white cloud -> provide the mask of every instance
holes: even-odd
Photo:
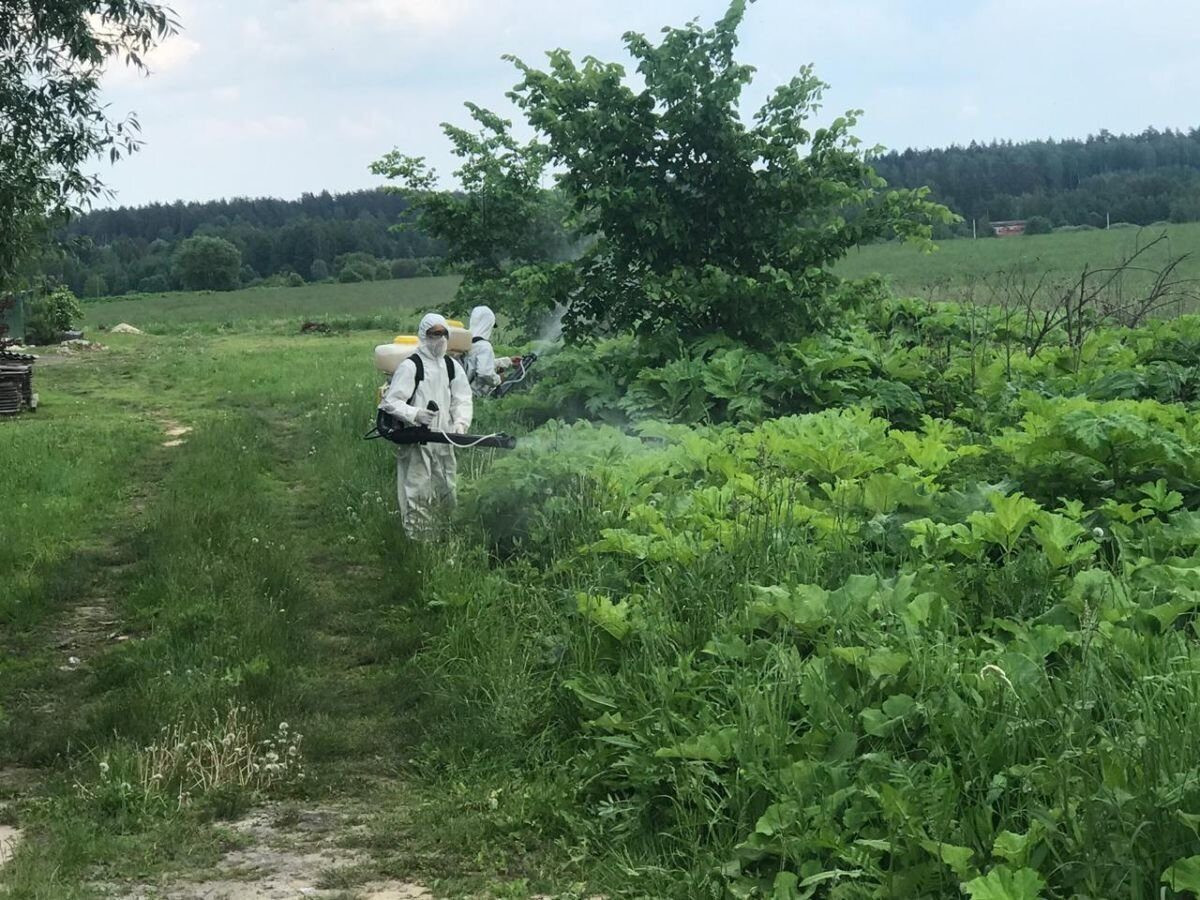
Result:
[[[231,119],[227,118],[210,118],[200,121],[196,136],[218,141],[269,140],[298,137],[308,133],[308,122],[301,117],[284,115],[269,115],[258,118]]]
[[[375,183],[366,164],[393,146],[427,158],[441,172],[456,168],[438,124],[467,122],[461,103],[470,99],[518,119],[503,94],[518,78],[500,54],[512,53],[540,66],[543,51],[557,46],[627,64],[620,35],[631,29],[655,38],[661,25],[698,18],[707,26],[728,8],[728,0],[172,0],[185,31],[150,56],[154,77],[144,81],[116,66],[105,82],[106,98],[117,111],[137,110],[148,149],[119,165],[108,177],[126,202],[236,194],[297,194],[302,190],[350,189]],[[1003,138],[1084,135],[1105,126],[1113,131],[1197,124],[1193,98],[1200,89],[1200,74],[1193,43],[1200,26],[1200,4],[1192,0],[1148,0],[1135,16],[1125,0],[761,0],[749,8],[739,56],[760,71],[745,108],[755,108],[765,92],[813,61],[818,76],[831,83],[820,122],[848,108],[866,109],[859,131],[865,141],[900,148]]]
[[[374,141],[381,143],[394,139],[397,135],[397,125],[393,118],[385,115],[375,109],[355,115],[344,115],[338,118],[337,132],[344,137],[357,142]]]
[[[214,89],[211,93],[211,98],[219,103],[227,105],[235,103],[239,101],[241,97],[241,90],[239,86],[235,85],[229,85]]]
[[[152,49],[143,57],[142,61],[156,81],[171,76],[177,75],[189,67],[189,64],[201,54],[202,46],[199,42],[183,34],[176,34]],[[144,79],[145,73],[133,66],[125,64],[124,60],[114,58],[105,71],[105,83],[110,86],[130,85]]]
[[[412,27],[424,30],[444,30],[461,22],[484,6],[476,0],[376,0],[305,0],[306,16],[319,27],[356,28],[382,28]]]

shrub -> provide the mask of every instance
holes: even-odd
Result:
[[[328,263],[322,259],[317,259],[313,261],[310,270],[310,279],[314,282],[320,282],[324,281],[330,277],[330,269]]]
[[[183,241],[175,255],[175,269],[181,284],[188,290],[208,290],[229,291],[238,287],[242,273],[241,255],[236,246],[224,239],[210,236],[196,236]]]
[[[335,256],[333,263],[333,270],[335,274],[340,274],[345,268],[356,268],[363,273],[369,272],[373,273],[379,263],[378,259],[371,254],[359,251],[355,251]]]
[[[301,275],[295,272],[290,272],[285,277],[285,283],[287,287],[299,287],[304,286],[306,282]]]
[[[1026,222],[1025,235],[1037,235],[1050,234],[1054,230],[1051,221],[1047,218],[1043,216],[1033,216]]]
[[[37,298],[30,306],[26,325],[27,335],[30,341],[36,344],[48,344],[56,342],[62,332],[71,330],[74,323],[82,317],[82,310],[75,295],[65,287],[60,287],[44,297]]]
[[[419,260],[411,258],[393,259],[390,268],[390,274],[392,278],[401,279],[417,277],[422,266]]]
[[[358,283],[366,280],[358,269],[352,268],[346,268],[339,273],[337,279],[339,283]]]
[[[166,275],[156,274],[142,279],[139,283],[138,290],[144,293],[162,293],[170,290],[170,285]]]

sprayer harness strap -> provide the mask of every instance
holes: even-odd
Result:
[[[472,339],[472,344],[478,343],[487,340],[481,336],[474,336]]]
[[[414,386],[412,395],[408,399],[407,404],[411,406],[424,377],[424,368],[422,359],[418,354],[414,354],[407,359],[412,362],[415,369]],[[443,357],[446,365],[447,373],[449,382],[453,381],[455,377],[455,369],[454,362],[449,355]]]

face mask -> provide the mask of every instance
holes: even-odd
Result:
[[[427,339],[427,344],[431,352],[435,356],[440,357],[446,354],[448,347],[448,337],[432,337]]]

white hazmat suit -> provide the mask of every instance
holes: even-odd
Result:
[[[488,306],[479,306],[472,309],[470,315],[469,329],[472,335],[472,346],[465,358],[465,367],[472,390],[477,396],[489,393],[502,382],[499,372],[511,365],[507,356],[497,360],[491,341],[491,336],[496,323],[496,316]]]
[[[380,404],[380,408],[410,425],[426,425],[434,430],[462,434],[470,427],[473,414],[472,394],[466,375],[459,364],[446,356],[447,339],[429,337],[428,331],[436,325],[448,330],[446,320],[438,314],[428,314],[421,320],[418,330],[418,351],[399,365]],[[454,448],[446,444],[414,444],[397,446],[397,489],[399,508],[405,532],[414,540],[432,540],[436,535],[436,507],[451,507],[455,501],[456,462]],[[421,357],[422,379],[417,383],[417,366],[413,357]],[[429,403],[436,404],[437,412],[429,412]],[[452,366],[454,378],[449,377],[447,362]]]

